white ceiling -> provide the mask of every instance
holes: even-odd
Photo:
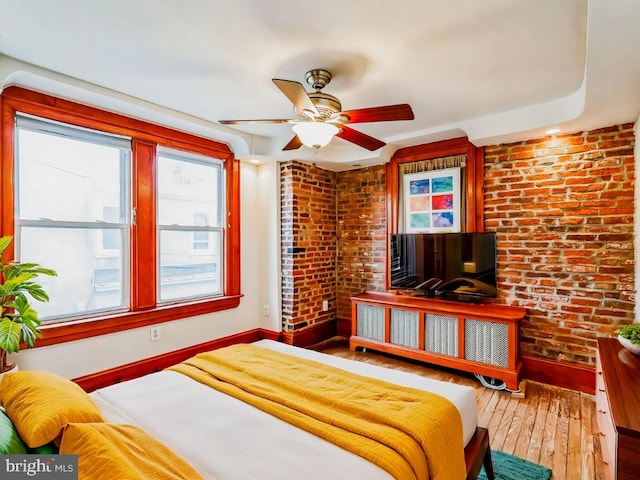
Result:
[[[640,113],[640,0],[324,0],[318,3],[295,0],[0,0],[0,56],[2,85],[21,84],[192,131],[229,143],[240,159],[255,156],[264,161],[292,159],[308,160],[337,171],[387,161],[396,148],[464,135],[479,146],[542,136],[548,128],[557,127],[568,133],[638,120]],[[291,102],[271,83],[272,78],[295,80],[306,86],[304,73],[313,68],[328,68],[335,77],[323,91],[339,97],[345,110],[409,102],[415,113],[414,121],[355,124],[351,126],[389,144],[374,153],[337,138],[317,153],[306,147],[290,152],[280,151],[293,135],[290,124],[230,127],[217,124],[220,119],[294,118]]]

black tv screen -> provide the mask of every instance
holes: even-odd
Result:
[[[469,300],[497,297],[496,278],[497,253],[496,248],[496,234],[491,232],[477,233],[393,234],[391,238],[390,253],[390,288],[400,290],[416,290],[427,296]]]

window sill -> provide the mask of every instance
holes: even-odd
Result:
[[[118,332],[166,322],[224,310],[235,308],[239,305],[242,295],[232,295],[218,298],[211,300],[163,306],[136,312],[128,312],[106,316],[87,318],[79,320],[44,324],[41,329],[43,336],[36,341],[36,347],[51,345]]]

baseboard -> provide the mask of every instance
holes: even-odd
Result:
[[[159,371],[183,361],[199,353],[216,349],[238,343],[248,343],[263,339],[280,340],[280,332],[274,332],[263,329],[256,329],[191,346],[178,350],[152,357],[73,379],[72,380],[88,392],[110,385],[128,380]]]
[[[264,329],[256,329],[230,336],[206,342],[91,374],[73,379],[86,391],[90,391],[158,371],[185,360],[199,353],[220,348],[237,343],[248,343],[263,339],[268,339],[302,347],[307,347],[334,337],[341,332],[340,322],[329,321],[295,333],[276,332]],[[538,357],[524,355],[520,358],[523,366],[521,373],[522,378],[592,394],[595,394],[595,369],[575,364],[564,363]],[[350,334],[343,334],[347,339]]]
[[[264,329],[260,328],[258,330],[260,338],[261,339],[266,339],[276,341],[281,341],[282,339],[282,333]]]
[[[320,323],[296,332],[282,332],[281,335],[282,341],[287,344],[302,347],[308,347],[322,342],[335,336],[337,331],[336,320],[331,320],[329,321]]]
[[[590,394],[595,394],[595,369],[591,367],[556,361],[544,358],[524,355],[520,357],[523,365],[521,373],[522,378],[536,381],[547,384],[579,391]]]
[[[338,319],[337,322],[337,333],[336,331],[337,336],[348,338],[352,335],[352,319]]]

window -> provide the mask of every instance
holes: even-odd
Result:
[[[44,265],[57,271],[59,277],[42,277],[41,282],[50,296],[50,302],[37,305],[41,320],[81,315],[106,310],[115,312],[129,307],[128,280],[128,257],[129,233],[128,215],[131,151],[131,140],[18,115],[16,119],[15,168],[15,234],[18,257]],[[104,243],[109,243],[109,254],[104,249]],[[107,203],[119,206],[107,208]]]
[[[49,303],[37,305],[45,335],[37,345],[47,345],[237,307],[240,296],[239,168],[230,149],[221,143],[17,87],[7,87],[0,95],[2,139],[0,178],[1,211],[0,228],[2,235],[14,235],[15,240],[6,254],[20,260],[36,262],[57,271],[59,276],[39,278],[51,298]]]
[[[221,211],[224,205],[224,199],[222,195],[222,166],[219,160],[158,149],[157,190],[160,272],[159,297],[161,302],[200,296],[221,294],[221,276],[222,266],[220,262],[222,241]]]

